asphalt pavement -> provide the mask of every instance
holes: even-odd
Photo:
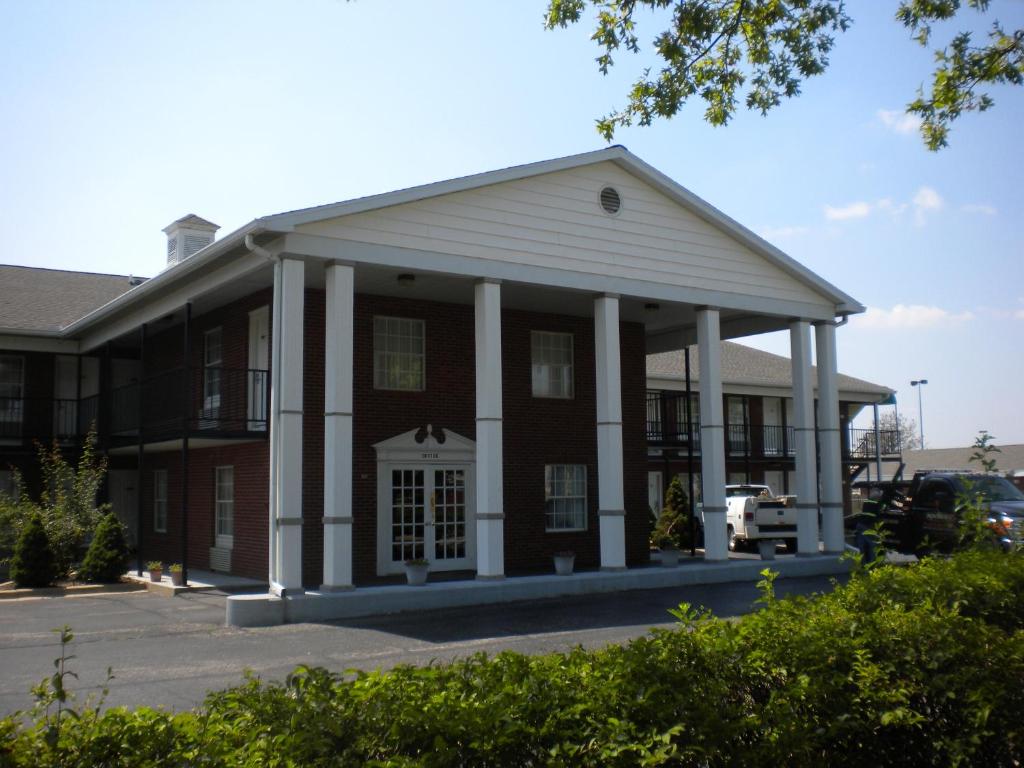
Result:
[[[531,654],[567,650],[578,645],[590,648],[626,642],[657,627],[673,627],[674,619],[667,611],[683,601],[707,607],[720,617],[735,617],[756,609],[757,588],[748,582],[603,594],[519,603],[395,615],[327,623],[308,623],[245,629],[224,627],[224,594],[196,593],[170,598],[142,592],[73,597],[0,600],[0,715],[31,706],[30,687],[53,672],[52,664],[60,649],[54,628],[69,624],[75,636],[70,667],[80,678],[69,683],[80,699],[101,692],[109,666],[114,674],[105,705],[154,706],[180,710],[199,705],[208,691],[239,684],[247,670],[264,679],[281,680],[298,664],[323,666],[336,671],[386,669],[399,664],[421,664],[507,650]],[[831,577],[780,579],[775,584],[778,595],[829,591]]]

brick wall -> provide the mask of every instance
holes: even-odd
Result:
[[[592,319],[506,310],[502,314],[506,570],[509,574],[551,570],[550,554],[568,547],[576,551],[579,568],[599,566],[594,330]],[[475,439],[474,307],[360,294],[355,299],[353,516],[354,574],[357,584],[375,578],[377,561],[377,462],[373,444],[428,424]],[[235,466],[235,534],[232,571],[260,578],[266,574],[268,445],[265,441],[214,448],[192,448],[189,459],[190,561],[194,567],[206,567],[213,538],[214,466]],[[309,587],[322,581],[323,437],[325,296],[321,290],[306,291],[304,339],[303,581]],[[641,325],[622,324],[622,343],[627,559],[631,565],[647,559],[644,339]],[[373,318],[376,314],[425,319],[425,389],[421,392],[376,390],[373,385]],[[144,557],[180,562],[181,452],[147,454],[144,475]],[[587,466],[588,526],[585,532],[549,533],[544,530],[544,465],[566,463]],[[564,400],[534,398],[531,391],[530,330],[569,332],[574,335],[574,399]],[[244,368],[248,361],[248,311],[269,302],[269,294],[261,292],[194,320],[193,369],[202,368],[202,332],[219,324],[223,329],[224,366]],[[147,370],[178,366],[181,360],[180,327],[154,337],[147,348]],[[168,470],[168,533],[152,532],[152,469]]]

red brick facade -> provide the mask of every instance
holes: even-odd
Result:
[[[504,446],[505,561],[507,574],[549,570],[551,553],[565,549],[576,550],[578,568],[598,567],[599,561],[594,334],[593,319],[505,310],[502,315]],[[354,377],[353,564],[356,583],[374,579],[377,566],[377,458],[372,444],[429,424],[475,439],[474,307],[360,294],[355,301]],[[265,577],[267,570],[268,450],[266,441],[210,448],[193,448],[189,455],[189,559],[193,567],[207,567],[213,538],[214,468],[222,464],[235,466],[235,526],[232,571],[245,576]],[[322,581],[323,437],[325,297],[322,291],[307,290],[304,333],[303,580],[308,587]],[[647,536],[644,413],[645,364],[643,327],[637,324],[622,324],[622,349],[627,560],[632,565],[647,558]],[[425,389],[421,392],[377,390],[373,384],[373,318],[376,314],[425,320]],[[146,557],[179,562],[181,451],[147,454],[145,465],[143,546]],[[546,533],[544,511],[544,465],[556,463],[584,464],[587,468],[588,523],[586,532]],[[574,397],[569,400],[534,398],[531,391],[530,330],[572,332],[574,339]],[[192,369],[201,369],[203,332],[219,325],[223,328],[224,366],[245,368],[248,361],[248,312],[269,302],[270,296],[264,291],[194,320]],[[147,370],[181,364],[180,326],[152,338],[147,347]],[[153,469],[168,470],[168,533],[152,532]]]

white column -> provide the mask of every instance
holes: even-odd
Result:
[[[477,579],[504,579],[503,447],[501,339],[501,307],[500,284],[493,282],[480,281],[475,285],[475,364],[476,402],[476,466],[475,471],[476,503]]]
[[[705,561],[720,561],[728,559],[724,420],[721,371],[721,347],[719,310],[701,307],[697,312],[701,446],[702,490],[705,545]]]
[[[798,555],[818,554],[818,505],[814,417],[814,395],[811,380],[811,343],[809,322],[795,320],[790,323],[791,358],[794,404],[794,428],[798,539]]]
[[[606,295],[595,298],[595,339],[598,453],[598,488],[600,560],[602,570],[625,570],[625,525],[624,494],[619,317],[618,297]]]
[[[840,426],[837,377],[836,328],[831,322],[815,323],[816,358],[818,377],[818,429],[820,452],[822,530],[825,552],[835,553],[843,551],[845,540],[843,525],[843,501],[841,475]]]
[[[270,502],[271,546],[271,588],[278,592],[302,589],[301,533],[302,520],[303,360],[304,266],[301,260],[282,258],[275,266],[275,299],[274,316],[276,323],[272,330],[273,354],[272,412],[270,425],[273,463],[271,470]]]
[[[331,264],[326,267],[325,386],[324,504],[324,554],[322,591],[340,591],[352,588],[352,482],[353,452],[352,446],[354,295],[354,268],[348,265]]]

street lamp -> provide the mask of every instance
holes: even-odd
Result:
[[[922,379],[920,380],[914,380],[910,382],[912,387],[917,387],[919,403],[919,424],[920,448],[923,450],[925,446],[923,434],[923,423],[922,394],[923,385],[929,384],[927,379]]]

